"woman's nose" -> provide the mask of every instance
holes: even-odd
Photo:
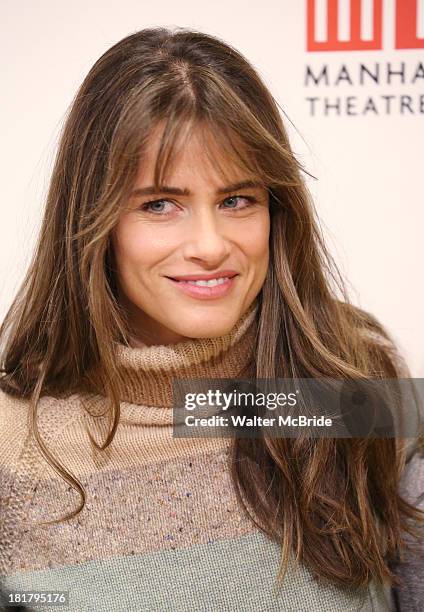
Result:
[[[224,234],[222,224],[216,217],[213,211],[208,210],[194,215],[185,231],[184,239],[184,255],[186,259],[197,259],[214,266],[220,264],[226,257],[229,253],[230,247],[228,239]]]

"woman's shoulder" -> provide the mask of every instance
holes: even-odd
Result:
[[[14,464],[28,446],[33,438],[31,431],[32,409],[30,399],[12,395],[0,389],[0,466]],[[37,408],[36,418],[38,430],[45,441],[54,438],[81,413],[80,408],[79,396],[74,395],[65,399],[61,399],[50,396],[40,398]]]
[[[27,411],[28,400],[8,393],[0,387],[0,423],[2,423],[9,415],[14,414],[23,414]]]
[[[13,396],[0,389],[0,466],[11,464],[15,462],[21,454],[27,438],[29,420],[28,401],[22,398]]]
[[[392,567],[393,571],[403,583],[393,589],[399,610],[424,610],[424,526],[421,526],[419,541],[415,541],[409,534],[405,534],[405,541],[409,544],[413,543],[414,549],[409,549],[406,556],[402,561],[398,560]],[[400,483],[399,491],[402,497],[415,507],[424,511],[424,447],[419,443],[411,445],[410,451]]]
[[[406,447],[406,462],[400,482],[400,492],[414,503],[420,503],[420,507],[424,508],[424,442],[423,438],[415,439],[410,438]]]
[[[22,396],[9,393],[0,387],[0,424],[9,422],[9,419],[26,419],[30,409],[30,399]],[[39,400],[38,405],[37,414],[41,415],[45,415],[52,412],[57,412],[57,407],[60,406],[62,411],[71,413],[74,407],[80,403],[80,397],[77,393],[64,398],[60,398],[47,395],[42,396]]]

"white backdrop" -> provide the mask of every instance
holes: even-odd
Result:
[[[424,0],[401,0],[407,12],[398,18],[398,25],[416,37],[409,49],[397,49],[395,40],[396,0],[383,0],[381,48],[365,50],[350,49],[307,51],[308,2],[299,0],[215,0],[206,3],[195,0],[122,0],[118,2],[101,0],[28,0],[24,1],[2,0],[0,41],[3,64],[2,82],[1,145],[0,314],[2,320],[25,273],[37,233],[59,132],[66,111],[82,79],[99,56],[122,37],[145,27],[161,25],[193,28],[217,35],[238,48],[256,67],[295,127],[288,125],[292,145],[298,158],[317,180],[307,178],[330,248],[350,284],[353,301],[374,313],[396,338],[415,376],[424,378],[424,274],[424,210],[422,178],[424,167]],[[374,5],[378,11],[379,0],[352,0],[353,9],[362,5],[361,38],[372,38]],[[349,39],[349,0],[329,0],[329,10],[340,7],[336,22],[339,40]],[[327,0],[310,1],[309,9],[315,4],[314,39],[325,42]]]

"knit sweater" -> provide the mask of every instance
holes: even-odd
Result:
[[[44,459],[29,434],[28,401],[11,397],[2,392],[0,396],[0,571],[2,592],[69,592],[69,603],[64,609],[71,611],[231,611],[382,611],[394,609],[390,588],[373,582],[363,589],[328,586],[316,580],[306,568],[290,565],[281,591],[273,591],[280,555],[279,545],[267,538],[254,524],[239,505],[228,468],[229,438],[173,438],[172,433],[172,380],[184,378],[248,378],[253,375],[252,367],[257,325],[256,309],[253,305],[228,334],[215,339],[193,339],[172,345],[135,348],[116,344],[117,358],[124,382],[120,387],[120,420],[113,442],[102,452],[89,445],[88,429],[99,443],[105,439],[108,428],[103,397],[76,394],[62,400],[48,396],[41,398],[38,413],[39,432],[50,452],[83,484],[87,495],[86,505],[78,516],[48,527],[36,523],[62,517],[76,508],[81,498]],[[424,594],[414,582],[421,567],[405,563],[399,570],[407,584],[398,594],[403,610],[424,610]],[[424,483],[423,461],[416,461],[403,486],[414,496],[419,476]],[[51,610],[51,606],[28,604],[25,609]]]

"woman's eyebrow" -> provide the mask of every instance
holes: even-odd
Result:
[[[158,193],[188,196],[193,194],[186,188],[182,189],[177,187],[162,185],[159,190],[156,190],[154,186],[149,186],[135,189],[131,192],[131,196],[153,195]],[[250,180],[246,180],[236,183],[230,184],[220,188],[215,192],[218,194],[223,194],[228,193],[242,189],[252,188],[256,188],[260,187],[259,183]]]

